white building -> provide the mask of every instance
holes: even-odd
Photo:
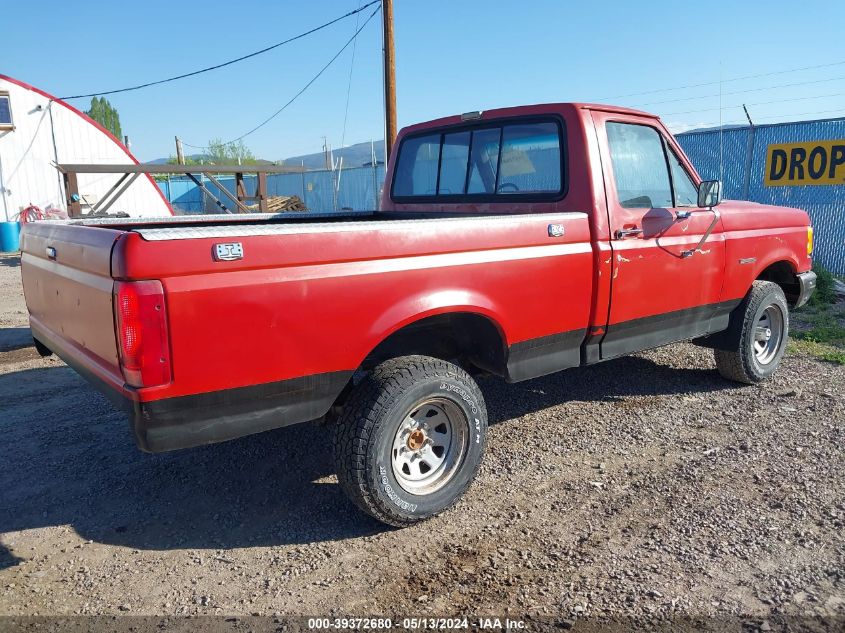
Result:
[[[104,163],[125,164],[138,162],[123,144],[100,125],[69,104],[23,82],[0,74],[0,220],[14,221],[24,208],[34,204],[43,210],[50,206],[67,210],[63,180],[54,164]],[[138,178],[108,209],[108,213],[124,212],[133,217],[159,217],[172,215],[172,209],[151,176],[145,174]],[[80,174],[78,178],[83,214],[104,197],[122,175],[118,174]]]

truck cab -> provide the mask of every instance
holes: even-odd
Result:
[[[381,208],[392,213],[525,214],[568,212],[588,223],[593,254],[591,280],[595,285],[587,335],[582,347],[582,362],[594,362],[683,339],[694,338],[725,329],[729,317],[756,278],[780,282],[792,306],[801,305],[815,286],[811,270],[812,231],[808,215],[800,210],[721,200],[715,183],[705,183],[659,118],[643,111],[593,104],[552,104],[467,113],[405,128],[397,140],[396,160],[390,161]],[[564,238],[568,222],[549,228],[550,239]],[[698,197],[703,184],[712,197]]]

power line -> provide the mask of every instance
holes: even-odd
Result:
[[[743,107],[743,105],[752,106],[767,105],[808,100],[824,98],[830,98],[834,97],[845,96],[845,93],[838,93],[783,99],[726,106],[722,109],[738,109]],[[707,112],[716,111],[720,108],[707,108],[702,109],[665,113],[660,116],[669,116]]]
[[[845,60],[835,62],[804,67],[781,70],[764,73],[731,78],[720,81],[721,83],[724,83],[766,77],[803,71],[845,65]],[[598,99],[598,101],[647,95],[679,90],[715,85],[719,85],[720,80],[714,81],[673,87],[657,89],[646,91],[605,97]]]
[[[90,93],[70,96],[59,98],[63,100],[109,95],[137,90],[194,76],[231,65],[262,54],[312,34],[360,12],[370,6],[381,2],[381,0],[372,0],[366,4],[358,8],[310,30],[252,53],[209,67],[168,78],[125,88]]]
[[[350,102],[351,91],[357,44],[357,38],[353,42],[350,66],[347,90],[342,133],[341,143],[340,147],[343,148],[345,144],[345,139],[347,127],[349,106]],[[358,17],[356,17],[356,23],[355,28],[358,29]]]
[[[226,145],[237,142],[250,135],[271,121],[288,107],[312,85],[340,56],[347,47],[355,41],[358,35],[379,11],[381,6],[378,6],[355,32],[353,35],[328,62],[320,70],[308,83],[287,102],[270,116],[247,132],[238,137],[224,143]],[[187,143],[183,141],[183,144],[196,149],[207,149],[207,146],[198,146]],[[364,6],[369,6],[373,4],[372,2]]]
[[[845,76],[836,77],[809,81],[789,83],[765,87],[748,89],[722,93],[724,95],[730,95],[743,94],[781,88],[807,85],[823,83],[831,81],[837,81],[845,79]],[[652,102],[641,104],[637,107],[640,107],[670,103],[674,103],[682,101],[691,101],[720,96],[718,92],[712,94],[706,95],[665,100],[657,102]]]
[[[836,109],[797,113],[760,117],[759,120],[782,119],[793,117],[812,116],[835,113],[840,113],[844,116],[835,118],[845,118],[845,107]],[[720,122],[712,122],[710,123],[698,123],[696,129],[707,128],[716,128],[720,127]],[[727,121],[722,122],[721,126],[728,125],[743,124],[747,124],[747,121],[743,119]],[[806,122],[806,120],[794,122],[797,123]],[[755,116],[755,121],[759,118]],[[793,123],[790,121],[787,123]],[[672,124],[666,124],[671,126]]]
[[[837,108],[831,109],[818,111],[798,113],[771,116],[767,117],[761,117],[764,119],[779,119],[793,117],[808,116],[812,116],[822,114],[836,113],[840,112],[845,113],[845,108]]]

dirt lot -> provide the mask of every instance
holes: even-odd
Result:
[[[328,430],[308,424],[205,448],[151,457],[135,449],[124,417],[57,358],[40,359],[30,345],[16,257],[0,259],[0,614],[164,614],[455,615],[500,614],[575,617],[606,614],[716,615],[748,614],[760,622],[785,614],[845,618],[845,367],[792,352],[771,384],[747,388],[727,383],[716,374],[710,352],[685,344],[513,386],[489,379],[481,385],[491,413],[490,443],[480,477],[458,507],[427,523],[400,531],[386,529],[359,513],[342,495],[332,474]]]

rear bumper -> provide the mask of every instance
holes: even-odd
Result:
[[[351,377],[352,371],[330,372],[257,385],[145,402],[139,400],[140,394],[74,348],[70,347],[48,329],[31,320],[33,338],[42,346],[56,354],[129,417],[129,426],[138,447],[145,452],[163,452],[224,441],[272,429],[317,419],[326,414]]]
[[[806,304],[812,295],[816,288],[817,282],[817,274],[811,271],[797,274],[797,278],[799,283],[799,293],[795,303],[794,307],[798,308]]]

